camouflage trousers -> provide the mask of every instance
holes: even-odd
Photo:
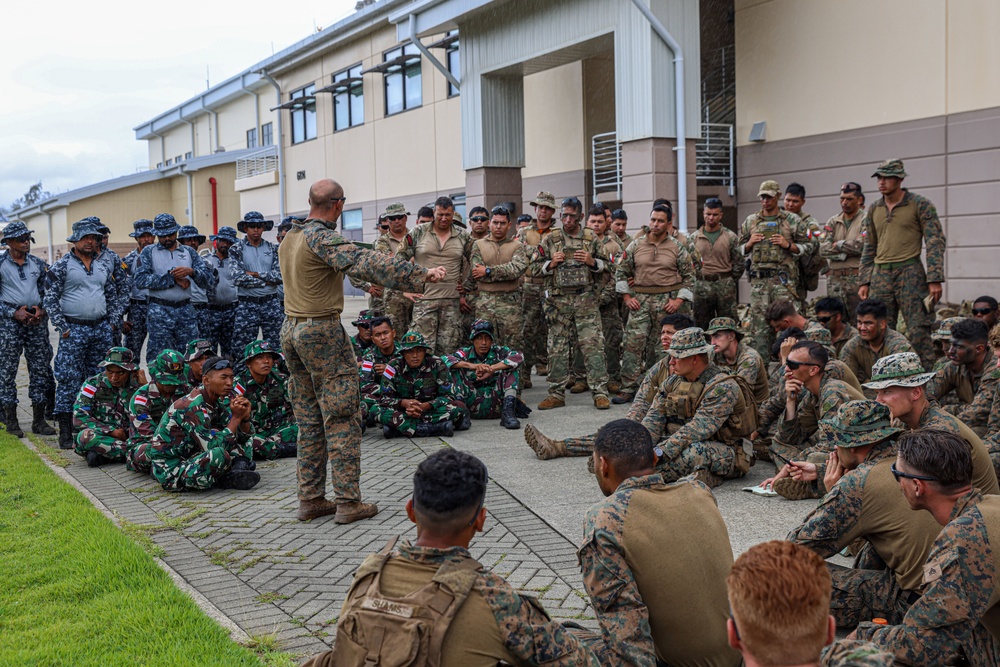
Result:
[[[497,345],[506,346],[523,354],[524,347],[523,330],[523,291],[519,289],[512,292],[499,293],[482,291],[477,294],[476,313],[478,317],[489,320],[493,325],[495,337],[494,341]],[[530,366],[523,362],[518,370],[521,380],[521,386],[530,376]]]
[[[405,412],[377,405],[373,413],[376,422],[386,426],[390,426],[402,434],[408,436],[413,436],[416,432],[416,428],[421,424],[434,424],[451,420],[456,426],[463,420],[468,411],[456,401],[451,401],[444,406],[431,408],[419,418],[410,417]]]
[[[549,361],[548,348],[548,330],[544,307],[546,299],[544,285],[539,283],[531,283],[525,282],[522,287],[523,298],[522,303],[522,332],[521,337],[523,348],[520,350],[524,356],[523,368],[530,378],[531,368],[537,364],[548,365]]]
[[[369,310],[380,310],[385,311],[385,305],[384,296],[385,290],[383,290],[383,296],[375,296],[369,293],[368,300],[368,306]]]
[[[256,303],[244,298],[239,301],[234,314],[233,339],[233,348],[236,355],[241,356],[247,344],[258,339],[258,328],[261,332],[260,339],[265,340],[277,351],[282,351],[281,333],[284,314],[278,295],[276,294],[261,303]]]
[[[466,331],[463,324],[463,315],[460,309],[458,299],[437,299],[425,300],[421,299],[415,302],[413,306],[411,329],[423,335],[426,343],[437,355],[453,354],[459,347],[464,340]]]
[[[704,330],[708,328],[710,321],[717,317],[729,317],[738,322],[737,310],[738,300],[738,291],[737,284],[730,275],[715,281],[699,280],[695,282],[694,293],[693,311],[696,325]]]
[[[897,324],[898,314],[902,313],[907,329],[907,337],[914,349],[918,353],[925,368],[932,368],[935,362],[934,351],[930,336],[935,317],[933,313],[927,313],[923,305],[923,300],[929,293],[923,264],[919,261],[909,265],[892,269],[881,268],[877,264],[873,270],[869,290],[869,298],[880,300],[887,305],[889,326],[895,328]]]
[[[26,361],[29,378],[28,394],[32,403],[43,404],[47,402],[46,392],[55,385],[54,378],[51,368],[53,352],[49,337],[48,318],[46,317],[37,325],[26,325],[11,319],[0,320],[0,403],[7,405],[18,403],[16,382],[15,381],[22,351]]]
[[[666,482],[673,482],[698,470],[704,469],[725,479],[733,479],[743,477],[746,473],[737,463],[737,452],[735,448],[720,442],[712,441],[693,442],[683,449],[679,456],[672,460],[661,460],[656,467],[656,472],[662,474]]]
[[[659,320],[667,314],[664,308],[671,297],[671,293],[662,294],[638,294],[634,296],[640,302],[640,308],[630,312],[628,323],[625,329],[622,351],[622,393],[635,393],[647,367],[647,355],[651,344],[655,342],[655,347],[660,350],[656,359],[651,360],[653,364],[663,355],[662,348],[658,343],[660,329]],[[677,312],[690,313],[690,306],[685,302]]]
[[[298,439],[298,423],[288,423],[282,426],[271,429],[256,431],[249,441],[253,454],[253,458],[257,460],[273,460],[278,458],[281,446],[287,444],[295,444]]]
[[[85,379],[97,373],[100,364],[111,345],[111,328],[106,319],[92,325],[69,324],[69,335],[60,337],[54,364],[54,375],[57,381],[55,413],[72,413],[76,395]]]
[[[414,302],[405,297],[402,292],[386,289],[384,294],[383,301],[385,313],[389,316],[392,321],[392,325],[396,333],[397,340],[401,339],[409,329],[410,324],[412,317]]]
[[[846,269],[844,270],[831,270],[827,275],[827,296],[836,298],[844,302],[847,312],[846,321],[853,322],[855,319],[857,307],[860,302],[860,298],[858,294],[859,284],[859,275],[857,269]]]
[[[166,490],[175,490],[184,489],[203,490],[210,489],[220,477],[229,471],[234,456],[246,454],[242,451],[232,450],[228,452],[221,447],[217,447],[201,452],[187,459],[154,460],[151,467],[152,477]]]
[[[287,318],[281,329],[282,345],[290,374],[287,388],[299,429],[297,462],[298,496],[301,501],[326,497],[327,460],[331,469],[331,484],[336,502],[360,502],[360,465],[361,417],[357,364],[349,337],[340,322],[339,315],[326,318]]]
[[[502,409],[503,399],[508,396],[516,397],[520,392],[520,375],[518,369],[512,368],[495,373],[489,380],[477,381],[475,372],[463,369],[453,370],[451,374],[453,381],[453,393],[465,404],[473,419],[499,419]]]
[[[169,349],[183,353],[188,342],[199,337],[198,333],[197,312],[193,305],[189,304],[179,307],[164,306],[156,303],[150,303],[148,307],[147,322],[149,336],[146,348],[146,364],[151,364],[162,351]]]
[[[765,312],[770,303],[781,300],[792,301],[799,308],[797,288],[793,280],[789,277],[787,285],[783,284],[778,276],[771,278],[755,278],[751,280],[749,332],[746,337],[747,343],[759,352],[765,361],[771,358],[771,348],[775,339],[775,335],[768,323],[765,316]]]
[[[900,588],[894,572],[889,569],[869,570],[843,567],[832,563],[827,563],[832,579],[832,590],[830,610],[840,628],[855,628],[861,621],[869,621],[875,617],[885,618],[891,626],[900,624],[910,606],[909,597],[911,593]]]
[[[237,303],[226,306],[211,306],[205,310],[199,311],[199,330],[201,337],[208,340],[212,345],[212,349],[220,351],[222,355],[232,358],[242,357],[242,349],[237,350],[234,344],[234,328]]]
[[[592,289],[585,289],[581,294],[554,294],[547,298],[544,308],[548,329],[548,346],[549,356],[548,395],[561,398],[565,397],[565,386],[569,373],[569,365],[574,349],[572,335],[575,331],[578,345],[585,355],[588,383],[594,396],[607,396],[608,375],[604,353],[604,342],[597,296]]]
[[[85,428],[75,435],[75,452],[81,456],[85,456],[89,451],[94,451],[114,462],[121,462],[126,460],[126,441],[119,440],[89,428]]]
[[[152,461],[149,455],[151,444],[150,439],[139,437],[131,437],[125,444],[126,451],[125,460],[126,469],[146,475],[151,474]]]
[[[609,381],[621,382],[621,351],[623,335],[623,327],[617,302],[613,301],[600,307],[602,327],[605,343],[604,350]],[[582,351],[577,345],[574,356],[571,376],[574,380],[586,378],[586,366]]]
[[[124,334],[124,345],[132,351],[136,359],[140,359],[141,350],[146,339],[147,335],[148,301],[130,300],[127,316],[127,320],[131,325],[131,331]]]

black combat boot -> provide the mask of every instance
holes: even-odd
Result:
[[[46,420],[51,421],[55,421],[54,408],[55,410],[55,386],[53,382],[53,385],[46,389],[45,396],[45,404],[46,408],[45,415]]]
[[[396,437],[400,437],[403,435],[393,427],[388,425],[384,425],[382,429],[383,434],[386,439],[391,439]]]
[[[70,413],[58,413],[56,416],[58,421],[59,429],[59,444],[60,448],[66,450],[74,448],[72,414]]]
[[[91,450],[86,453],[86,459],[88,467],[98,467],[109,462],[109,459],[94,450]]]
[[[243,456],[239,456],[234,458],[229,471],[220,477],[216,483],[217,488],[224,489],[249,490],[255,486],[260,480],[260,474],[253,469],[252,461]]]
[[[3,423],[8,433],[19,438],[24,437],[24,433],[20,428],[17,415],[17,408],[16,404],[7,404],[3,406]]]
[[[458,425],[454,425],[453,431],[461,431],[468,430],[472,426],[471,419],[471,413],[467,410],[465,410],[461,420]]]
[[[449,437],[454,435],[454,426],[450,420],[431,424],[425,423],[418,424],[413,437]]]
[[[502,412],[500,419],[500,425],[507,429],[519,429],[521,425],[515,415],[517,398],[513,396],[505,396],[503,400]]]
[[[39,435],[51,436],[56,434],[56,430],[47,423],[45,418],[46,404],[42,403],[32,403],[33,419],[31,426],[32,432]]]
[[[515,416],[519,418],[528,418],[533,410],[525,404],[519,397],[516,401],[515,412]]]
[[[296,443],[284,443],[279,446],[278,454],[278,458],[297,457],[297,447]]]

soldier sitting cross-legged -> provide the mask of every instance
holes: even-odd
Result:
[[[128,404],[130,421],[129,438],[127,443],[126,468],[147,475],[151,472],[151,461],[149,457],[149,448],[160,420],[172,403],[180,396],[187,394],[191,388],[188,384],[186,375],[187,367],[181,354],[174,350],[163,350],[149,368],[151,381],[138,389],[134,394]]]
[[[77,432],[75,436],[76,453],[86,458],[89,466],[95,467],[108,462],[124,462],[130,421],[128,411],[129,399],[141,383],[140,378],[141,372],[130,349],[122,347],[112,347],[99,365],[104,371],[84,381],[76,399],[73,411],[73,425]]]
[[[288,397],[286,376],[278,372],[277,365],[280,356],[266,340],[255,340],[246,346],[242,363],[246,366],[234,379],[234,394],[245,396],[251,403],[251,421],[253,432],[250,442],[255,458],[269,460],[295,456],[298,430]]]

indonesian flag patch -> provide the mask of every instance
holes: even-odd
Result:
[[[371,372],[374,367],[373,361],[369,360],[364,360],[362,366],[362,372]]]
[[[386,365],[383,375],[388,379],[393,379],[396,374],[395,369],[390,365]]]
[[[234,384],[233,390],[236,394],[241,396],[245,393],[245,389],[241,383],[238,382]]]
[[[145,406],[148,402],[147,398],[144,395],[138,394],[134,398],[134,403],[139,406]]]
[[[80,392],[88,398],[94,398],[98,388],[88,383],[84,385]]]

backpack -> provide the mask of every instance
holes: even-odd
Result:
[[[799,271],[800,287],[808,291],[813,291],[818,289],[819,279],[820,275],[826,272],[829,265],[828,259],[820,256],[817,248],[817,250],[810,254],[800,256],[798,261],[799,265]]]
[[[339,618],[332,662],[339,667],[436,667],[440,665],[443,640],[452,621],[472,589],[483,566],[471,558],[456,563],[448,562],[442,565],[428,584],[400,599],[383,596],[380,589],[381,574],[399,537],[393,537],[379,553],[366,558],[356,574],[345,603],[346,612]]]

